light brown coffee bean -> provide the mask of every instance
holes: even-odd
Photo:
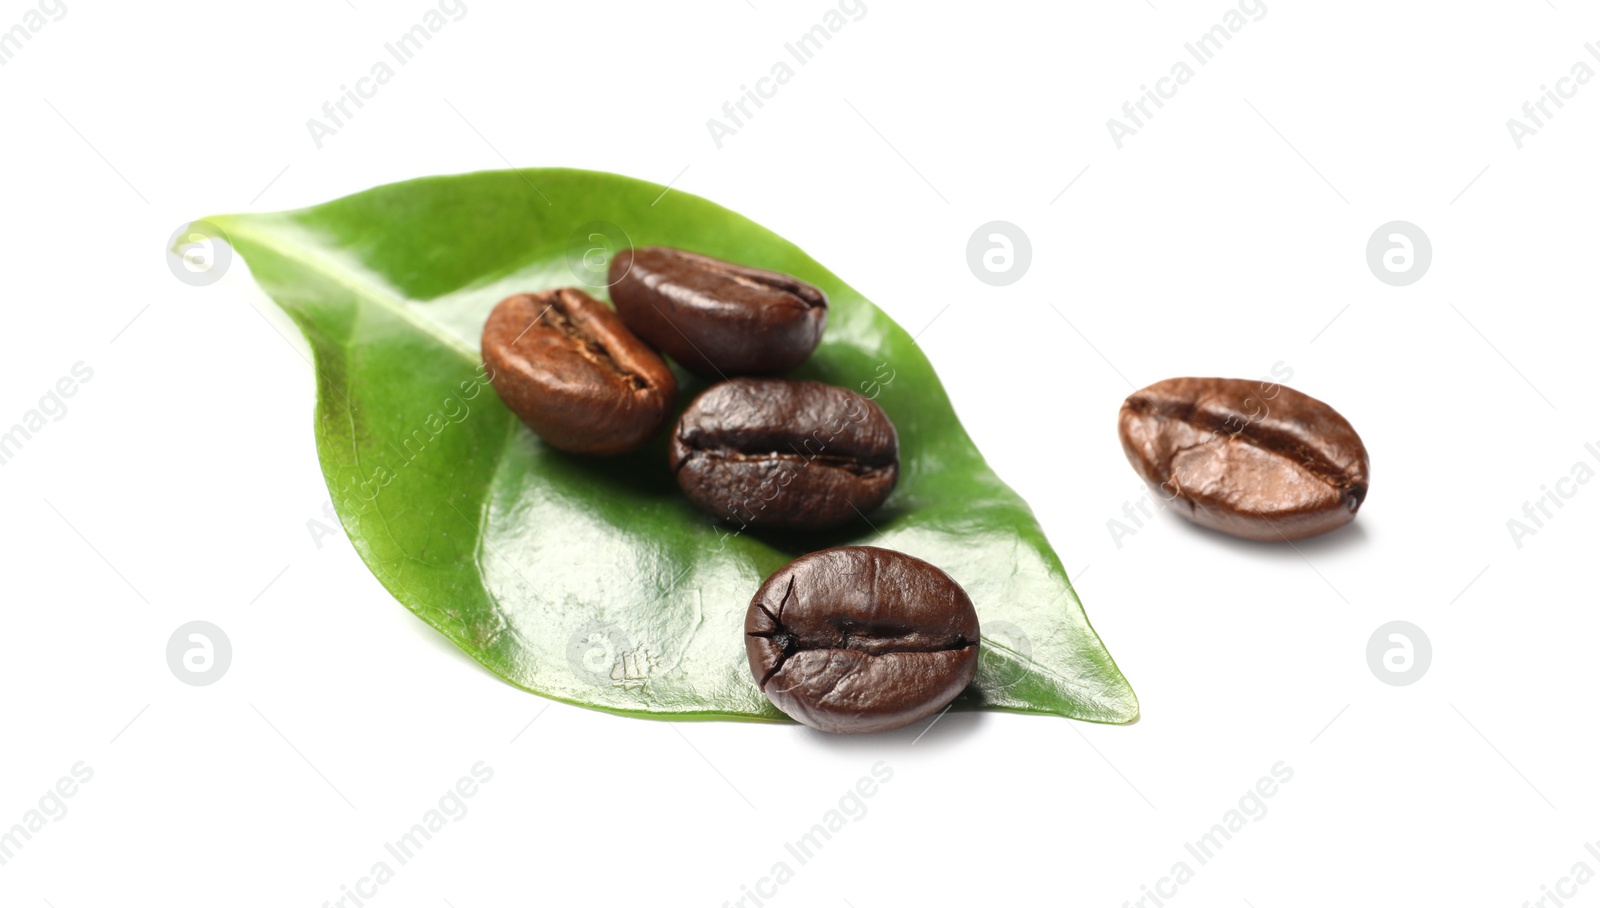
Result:
[[[532,294],[517,294],[497,304],[484,326],[481,350],[494,388],[508,407],[551,446],[574,453],[605,455],[624,453],[640,447],[665,424],[672,410],[678,385],[662,358],[632,334],[610,307],[575,288],[564,288]]]
[[[1269,382],[1213,378],[1173,378],[1144,388],[1127,397],[1120,412],[1119,433],[1128,460],[1146,484],[1181,516],[1203,526],[1243,538],[1266,541],[1293,540],[1328,532],[1352,521],[1368,493],[1369,456],[1352,425],[1327,404],[1289,388]]]

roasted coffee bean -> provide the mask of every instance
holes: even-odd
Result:
[[[898,443],[894,427],[877,404],[845,389],[816,382],[784,379],[738,378],[712,386],[693,401],[681,416],[669,444],[670,466],[681,488],[692,502],[715,517],[746,527],[821,529],[843,525],[878,507],[894,488],[898,473]]]
[[[574,453],[608,455],[635,450],[660,429],[672,412],[677,382],[661,357],[630,333],[610,307],[575,288],[509,296],[495,307],[484,326],[481,353],[491,373],[491,383],[507,406],[551,446]]]
[[[611,297],[625,323],[643,339],[691,371],[706,378],[723,378],[744,374],[774,374],[794,369],[808,358],[820,340],[827,318],[827,297],[821,290],[786,274],[747,267],[672,248],[648,247],[617,253],[610,266]]]
[[[1271,382],[1210,378],[1176,378],[1156,383],[1127,397],[1118,421],[1122,444],[1130,463],[1154,494],[1174,505],[1173,511],[1197,524],[1239,537],[1263,541],[1294,540],[1327,532],[1353,520],[1368,491],[1369,459],[1363,443],[1348,421],[1323,402]]]
[[[970,598],[952,578],[932,564],[899,552],[866,545],[820,550],[797,559],[768,578],[751,601],[745,624],[747,654],[752,674],[768,699],[791,718],[822,731],[849,733],[884,731],[911,724],[942,709],[972,681],[978,664],[979,622]]]

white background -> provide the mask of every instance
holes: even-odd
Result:
[[[1600,791],[1594,777],[1597,482],[1584,486],[1518,547],[1506,524],[1600,445],[1594,366],[1600,85],[1588,84],[1518,151],[1505,122],[1600,43],[1600,14],[1575,2],[1269,4],[1119,151],[1105,124],[1229,9],[1224,3],[896,4],[872,0],[719,151],[705,124],[824,15],[826,3],[498,4],[474,0],[318,151],[305,126],[429,7],[361,0],[182,6],[71,1],[0,69],[4,129],[2,429],[82,361],[94,375],[0,471],[4,561],[0,829],[17,822],[80,760],[94,775],[0,870],[4,905],[320,905],[337,899],[478,760],[494,777],[367,905],[726,904],[788,860],[794,873],[767,905],[1134,904],[1182,859],[1195,871],[1168,905],[1523,905],[1584,862],[1599,873]],[[1125,728],[1001,714],[957,715],[901,734],[838,740],[797,727],[642,722],[545,702],[480,670],[384,593],[340,534],[313,543],[327,495],[312,446],[313,376],[300,338],[238,263],[213,287],[186,287],[169,272],[163,248],[180,223],[212,213],[297,207],[408,177],[508,165],[614,170],[713,198],[794,240],[919,336],[982,451],[1035,508],[1102,636],[1142,699],[1142,720]],[[1131,389],[1174,375],[1267,376],[1277,363],[1357,425],[1373,455],[1373,491],[1353,528],[1294,548],[1237,543],[1163,516],[1115,544],[1107,524],[1143,494],[1114,437],[1117,406]],[[168,635],[194,618],[216,622],[233,641],[232,668],[210,688],[179,684],[164,658]],[[1034,261],[1020,282],[994,289],[968,272],[964,247],[976,226],[998,218],[1028,232]],[[1395,618],[1416,622],[1433,641],[1432,668],[1409,688],[1380,684],[1366,662],[1368,636]],[[1433,241],[1432,268],[1411,287],[1387,287],[1369,271],[1363,250],[1380,223],[1415,222]],[[858,815],[803,867],[784,851],[881,760],[893,774]],[[1207,865],[1184,852],[1281,760],[1294,776]],[[1600,883],[1587,883],[1569,905],[1600,904]],[[35,7],[5,0],[0,30]]]

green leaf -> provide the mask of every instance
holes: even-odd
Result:
[[[782,719],[750,677],[742,639],[743,615],[765,576],[804,552],[849,542],[896,548],[941,566],[970,592],[985,630],[979,673],[957,708],[995,708],[1122,724],[1137,717],[1137,699],[1091,627],[1059,561],[1025,503],[990,471],[958,421],[932,368],[906,332],[854,290],[786,240],[709,201],[647,182],[601,173],[551,168],[417,179],[292,212],[210,218],[247,262],[257,281],[301,328],[313,349],[318,377],[316,446],[335,506],[357,552],[396,598],[498,676],[544,697],[629,715],[671,718]],[[902,448],[901,482],[885,506],[849,531],[802,538],[733,533],[684,501],[667,469],[665,439],[621,459],[585,459],[548,449],[502,405],[479,371],[478,335],[491,307],[510,293],[600,281],[585,270],[584,251],[605,246],[607,230],[621,243],[671,245],[795,275],[826,290],[832,304],[826,334],[814,357],[794,375],[850,387],[876,399],[898,427]],[[705,385],[679,370],[682,406]]]

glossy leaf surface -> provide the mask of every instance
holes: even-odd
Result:
[[[1138,701],[1091,627],[1059,561],[1026,504],[991,472],[958,421],[933,370],[910,336],[870,302],[786,240],[709,201],[627,177],[573,170],[523,170],[428,178],[382,187],[297,212],[210,218],[247,262],[256,280],[305,332],[317,369],[316,446],[336,509],[360,556],[399,601],[500,677],[546,697],[624,714],[670,718],[782,719],[750,677],[742,641],[743,615],[764,577],[802,553],[831,545],[870,544],[899,549],[941,566],[966,588],[985,630],[979,674],[956,708],[989,707],[1116,723],[1134,720]],[[605,261],[627,243],[676,246],[797,276],[826,290],[832,307],[822,346],[795,375],[849,387],[877,400],[897,425],[902,448],[901,481],[885,506],[847,530],[807,538],[739,533],[697,511],[682,497],[667,469],[664,436],[636,455],[590,460],[548,449],[502,405],[480,371],[479,332],[493,304],[514,292],[578,284],[604,300]],[[705,385],[680,370],[680,409]]]

